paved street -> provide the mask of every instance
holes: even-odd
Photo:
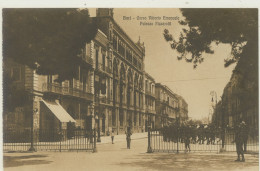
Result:
[[[132,137],[136,137],[132,141],[130,150],[126,148],[125,135],[116,136],[116,140],[115,144],[109,143],[109,137],[102,137],[103,142],[97,145],[98,151],[97,153],[83,152],[47,152],[25,153],[4,153],[4,166],[6,171],[27,171],[31,170],[38,171],[49,171],[56,170],[69,171],[73,170],[77,171],[86,170],[141,170],[212,170],[258,170],[258,156],[254,155],[246,155],[246,163],[238,162],[234,162],[236,155],[235,153],[226,153],[222,154],[210,153],[197,153],[183,154],[154,153],[150,154],[146,153],[147,145],[147,138],[144,138],[145,134],[137,134]]]

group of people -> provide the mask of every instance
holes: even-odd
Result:
[[[213,125],[195,125],[184,123],[180,125],[176,124],[172,124],[168,126],[162,127],[161,132],[163,136],[163,140],[166,142],[177,142],[184,143],[185,145],[185,150],[187,151],[191,151],[190,146],[191,142],[193,144],[199,143],[197,144],[208,144],[206,145],[212,144],[219,143],[222,141],[221,136],[221,132],[222,132],[221,128],[218,128]],[[237,161],[245,161],[244,155],[244,151],[246,151],[247,142],[248,136],[248,129],[244,121],[243,121],[237,125],[233,130],[235,134],[234,141],[232,142],[236,143],[237,154],[238,156]],[[243,158],[240,160],[240,156]]]
[[[164,141],[180,142],[188,144],[191,143],[196,144],[194,143],[205,144],[215,144],[217,139],[221,136],[220,135],[221,130],[216,128],[212,125],[193,125],[185,124],[185,123],[179,126],[177,124],[173,124],[169,126],[166,126],[161,130],[163,135]]]

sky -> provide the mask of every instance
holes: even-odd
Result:
[[[202,54],[205,58],[203,63],[199,64],[197,68],[193,69],[192,63],[188,63],[183,60],[177,60],[178,53],[174,50],[171,49],[169,43],[164,40],[163,33],[164,29],[167,28],[176,40],[182,28],[182,26],[178,24],[178,20],[164,20],[168,22],[172,22],[170,26],[161,26],[155,25],[155,20],[148,20],[149,16],[161,17],[160,23],[162,22],[163,16],[183,19],[183,17],[179,9],[161,8],[152,9],[130,8],[114,8],[114,20],[120,25],[133,41],[137,42],[140,35],[141,42],[144,42],[145,46],[145,71],[148,73],[158,82],[168,86],[173,92],[182,96],[188,104],[188,114],[191,119],[201,119],[209,116],[210,110],[212,110],[212,105],[210,92],[215,91],[217,96],[215,100],[219,101],[223,92],[223,89],[230,79],[235,63],[227,68],[224,67],[224,59],[229,58],[231,49],[230,45],[224,44],[215,45],[213,42],[212,46],[215,54]],[[141,20],[137,20],[138,17],[145,17],[148,19],[144,22],[152,22],[154,26],[140,25]],[[95,9],[90,9],[91,16],[95,16]],[[124,20],[124,16],[127,17],[131,16],[131,20]]]

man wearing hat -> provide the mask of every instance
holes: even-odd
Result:
[[[244,150],[242,151],[246,152],[247,146],[248,135],[248,131],[246,123],[243,121],[242,121],[240,125],[241,125],[241,135],[243,139],[243,142]]]
[[[237,127],[235,130],[235,140],[234,140],[236,144],[236,146],[237,156],[238,156],[236,161],[246,162],[245,161],[243,149],[243,144],[244,142],[242,133],[243,131],[243,123],[241,122]],[[242,160],[240,160],[240,155],[242,156]]]

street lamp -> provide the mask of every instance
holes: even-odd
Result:
[[[97,142],[101,142],[100,133],[100,117],[99,113],[96,113],[95,118],[95,120],[99,121],[98,122],[97,126],[98,126],[97,130],[98,128],[98,133]]]
[[[151,145],[151,141],[150,143],[151,139],[150,140],[151,137],[150,133],[151,129],[151,119],[148,114],[148,144],[147,153],[152,153],[153,151]]]
[[[34,148],[34,113],[37,113],[38,111],[38,109],[33,110],[33,106],[32,105],[31,116],[31,145],[29,151],[32,151],[33,152],[37,150]],[[32,92],[30,92],[29,96],[30,96],[32,100],[32,104],[34,104],[34,98],[35,98]]]
[[[178,109],[178,113],[177,113],[177,153],[179,153],[179,134],[180,134],[180,129],[179,129],[180,128],[180,114]],[[178,108],[179,109],[179,108]]]

